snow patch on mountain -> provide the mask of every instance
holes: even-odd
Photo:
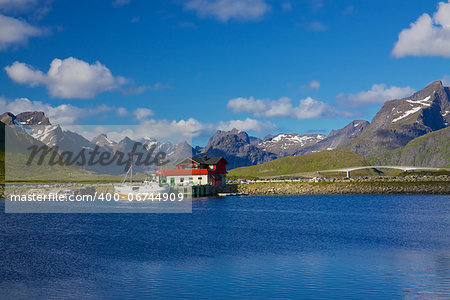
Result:
[[[300,135],[293,133],[291,134],[279,134],[273,137],[269,137],[265,139],[256,146],[264,151],[274,153],[280,156],[284,156],[291,155],[300,149],[307,146],[315,144],[327,137],[321,134]]]
[[[399,111],[395,112],[398,113],[402,113],[404,114],[392,120],[392,124],[411,115],[418,112],[423,108],[432,106],[431,105],[431,96],[427,96],[426,98],[418,100],[414,100],[408,99],[405,101],[408,102],[412,108],[409,110],[403,112]],[[418,106],[413,106],[415,105],[420,105]]]

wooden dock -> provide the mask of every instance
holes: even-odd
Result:
[[[171,187],[171,192],[176,193],[183,193],[187,197],[198,197],[219,196],[238,196],[249,195],[245,193],[237,193],[236,189],[234,185],[219,186],[201,185],[195,185],[193,186],[175,186]]]

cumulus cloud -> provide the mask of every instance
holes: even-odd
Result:
[[[216,129],[221,130],[226,130],[228,131],[233,129],[234,128],[244,131],[266,132],[269,131],[276,129],[276,126],[272,123],[268,121],[263,122],[261,121],[249,118],[244,119],[246,120],[233,120],[221,122],[217,125]]]
[[[101,133],[107,134],[108,138],[117,142],[126,137],[128,137],[134,140],[138,140],[144,137],[151,137],[161,142],[168,141],[173,143],[177,143],[186,141],[191,144],[191,139],[197,137],[202,136],[207,137],[217,130],[229,130],[236,128],[240,130],[262,132],[275,129],[275,126],[269,122],[261,122],[253,119],[239,120],[233,120],[216,123],[204,123],[192,118],[184,120],[150,119],[141,121],[138,125],[123,125],[119,126],[115,125],[110,126],[106,125],[92,126],[66,125],[64,129],[74,131],[90,139]]]
[[[257,117],[275,118],[276,117],[287,117],[299,119],[306,119],[317,118],[332,117],[344,114],[336,110],[327,104],[323,102],[314,99],[310,97],[300,100],[297,105],[293,105],[291,98],[283,97],[277,100],[272,100],[264,99],[266,100],[254,99],[254,97],[246,98],[241,97],[229,100],[227,107],[236,113],[250,113]]]
[[[409,96],[415,92],[415,90],[409,86],[405,87],[401,87],[393,86],[388,87],[386,84],[374,84],[369,91],[362,91],[356,94],[339,94],[338,97],[339,102],[349,105],[356,106],[379,103],[383,103],[388,100],[398,99],[403,98]]]
[[[81,119],[83,119],[94,115],[111,111],[114,108],[104,105],[91,108],[82,108],[67,104],[62,104],[57,106],[53,106],[50,104],[39,101],[32,101],[26,98],[18,98],[13,100],[9,100],[4,98],[0,98],[0,111],[5,112],[11,112],[15,114],[28,111],[43,111],[53,124],[74,124]]]
[[[201,122],[194,118],[189,118],[185,120],[179,120],[157,119],[150,119],[140,120],[138,125],[136,125],[135,130],[126,132],[108,133],[108,137],[116,141],[126,136],[137,139],[146,136],[158,139],[175,141],[180,142],[192,138],[202,136],[208,136],[213,132],[217,130],[230,130],[234,128],[245,131],[265,132],[276,129],[276,126],[269,122],[264,122],[249,118],[242,120],[235,120],[223,121],[215,123]]]
[[[212,17],[222,22],[226,22],[232,19],[244,21],[252,21],[261,19],[271,8],[264,0],[188,0],[184,6],[185,10],[195,11],[199,17]]]
[[[152,137],[158,139],[180,142],[190,138],[201,136],[208,136],[213,132],[217,130],[230,130],[234,128],[245,131],[251,131],[264,133],[276,129],[276,126],[270,122],[266,121],[265,122],[249,118],[242,120],[236,120],[222,121],[214,123],[201,122],[193,118],[189,118],[185,120],[147,119],[154,115],[153,111],[145,108],[138,108],[132,112],[137,118],[138,124],[130,126],[122,131],[108,132],[108,137],[117,141],[127,136],[133,139],[137,139],[146,136]],[[26,98],[21,98],[10,100],[0,97],[0,112],[11,112],[15,114],[28,111],[43,111],[53,124],[63,125],[65,129],[76,131],[85,136],[91,138],[99,134],[106,132],[104,128],[109,126],[98,127],[100,131],[89,134],[84,131],[86,127],[77,125],[82,120],[96,116],[111,115],[111,112],[121,116],[130,114],[125,108],[105,105],[85,108],[74,106],[69,104],[53,105],[39,101],[32,101]],[[117,128],[114,125],[110,128]]]
[[[154,115],[154,112],[152,110],[145,108],[137,108],[137,109],[133,111],[133,113],[138,120],[142,120]]]
[[[11,79],[16,82],[33,86],[44,85],[52,97],[65,98],[78,98],[85,99],[94,97],[99,93],[110,91],[117,89],[126,83],[126,79],[120,76],[113,76],[110,70],[104,65],[97,61],[93,64],[71,57],[63,60],[59,59],[54,59],[51,63],[48,72],[44,73],[24,63],[16,61],[11,65],[4,68]]]
[[[217,130],[230,130],[234,128],[245,131],[265,132],[276,129],[276,126],[270,122],[265,122],[249,118],[242,120],[236,120],[222,121],[214,123],[201,122],[193,118],[185,120],[149,119],[140,121],[140,124],[148,127],[150,131],[147,135],[157,138],[172,137],[191,137],[206,136]]]
[[[0,49],[5,49],[11,46],[15,45],[26,44],[28,40],[32,37],[40,36],[45,34],[45,30],[33,26],[24,21],[11,17],[0,14]]]
[[[450,2],[439,2],[437,11],[432,17],[426,13],[422,14],[410,27],[402,30],[391,54],[396,57],[415,56],[437,56],[450,57]]]

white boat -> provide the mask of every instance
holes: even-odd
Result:
[[[154,175],[150,178],[141,182],[133,182],[132,177],[133,176],[132,163],[127,173],[121,183],[121,184],[114,186],[115,192],[118,196],[119,199],[135,200],[152,198],[153,196],[157,197],[159,194],[160,198],[164,193],[169,193],[170,187],[166,185],[161,184],[159,176]],[[128,175],[130,175],[130,182],[127,182]]]

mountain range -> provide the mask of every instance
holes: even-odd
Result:
[[[163,151],[174,162],[187,156],[224,156],[229,163],[228,169],[265,163],[281,157],[304,155],[329,150],[340,150],[354,153],[372,161],[384,164],[401,164],[434,167],[449,166],[449,134],[448,125],[450,121],[450,89],[444,86],[440,80],[432,83],[422,90],[406,98],[386,101],[371,122],[360,120],[353,121],[341,129],[334,130],[327,136],[320,134],[281,133],[274,136],[269,134],[262,140],[237,129],[226,131],[218,130],[209,140],[205,147],[194,147],[185,142],[175,144],[168,142],[161,143],[150,137],[143,137],[135,141],[127,137],[119,141],[113,141],[105,134],[101,134],[91,140],[71,131],[64,130],[58,125],[53,125],[43,112],[25,112],[15,115],[8,112],[0,115],[0,121],[6,124],[22,126],[33,125],[30,135],[37,140],[49,146],[58,146],[61,151],[67,150],[74,151],[81,148],[92,149],[98,146],[103,150],[113,153],[120,151],[127,153],[131,150],[135,142],[140,142],[145,149],[152,147],[157,151]]]
[[[371,123],[363,132],[359,137],[342,146],[342,149],[362,155],[364,157],[374,157],[382,154],[387,151],[395,150],[404,146],[414,139],[434,131],[446,128],[450,122],[450,102],[449,104],[450,90],[448,87],[444,87],[441,81],[435,81],[422,90],[415,93],[411,96],[403,99],[387,101],[373,119]]]

